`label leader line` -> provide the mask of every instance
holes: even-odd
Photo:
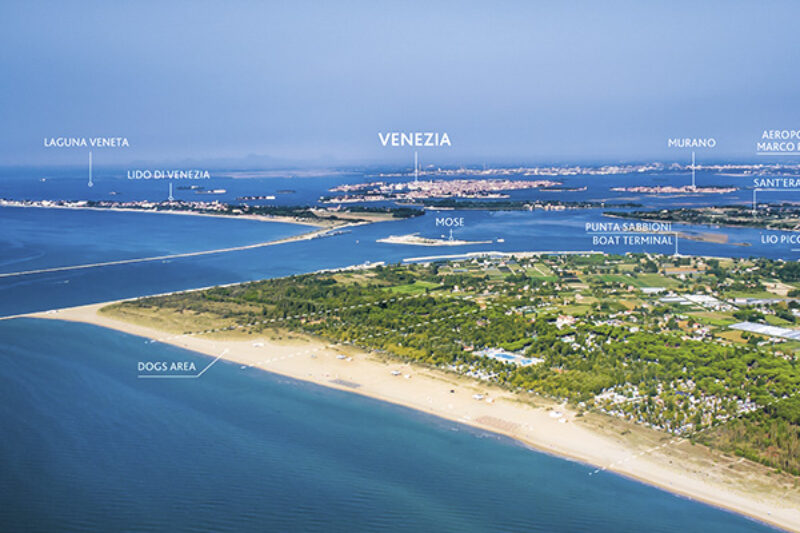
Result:
[[[225,355],[230,351],[226,349],[214,359],[204,368],[198,374],[140,374],[136,376],[141,379],[195,379],[201,377],[205,372]]]

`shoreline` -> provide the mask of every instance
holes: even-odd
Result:
[[[487,250],[489,251],[466,252],[459,254],[450,254],[404,258],[402,262],[426,262],[442,260],[465,259],[481,257],[534,257],[544,255],[589,255],[606,254],[606,252],[594,250],[554,251],[513,251],[507,252]]]
[[[26,208],[49,209],[81,210],[92,211],[141,213],[196,216],[234,220],[239,219],[300,225],[313,227],[326,230],[398,220],[403,220],[403,218],[396,218],[390,214],[376,213],[352,213],[347,211],[336,213],[336,220],[321,218],[316,221],[291,216],[281,215],[235,214],[224,214],[194,210],[153,209],[122,207],[99,207],[87,206],[23,204],[9,201],[0,201],[0,208]],[[325,213],[322,209],[311,208],[311,211],[319,211]]]
[[[151,339],[203,354],[243,365],[243,369],[253,368],[395,404],[511,438],[535,450],[597,467],[597,471],[587,475],[587,481],[606,470],[667,491],[791,531],[800,531],[800,493],[795,480],[793,489],[781,488],[765,467],[685,442],[672,444],[673,436],[593,413],[581,416],[564,405],[539,397],[516,394],[492,385],[447,372],[380,356],[355,347],[334,344],[302,334],[282,331],[278,340],[261,335],[247,336],[216,335],[203,337],[175,334],[128,322],[99,313],[99,309],[114,302],[22,315],[27,317],[83,322]],[[474,394],[484,395],[484,399],[476,400]]]
[[[123,212],[177,215],[198,216],[229,219],[234,220],[238,219],[253,220],[264,222],[275,222],[302,225],[329,229],[335,227],[341,227],[344,223],[338,225],[313,222],[286,216],[248,215],[227,215],[210,212],[206,212],[183,210],[165,210],[112,207],[73,206],[55,205],[19,205],[8,203],[4,204],[0,204],[0,207],[25,208],[50,209],[82,210],[108,212]]]
[[[616,214],[603,213],[604,217],[626,220],[633,220],[645,222],[663,222],[673,224],[677,224],[685,226],[703,226],[712,229],[722,228],[743,229],[753,229],[771,231],[796,232],[800,230],[788,228],[776,228],[765,226],[760,226],[753,224],[741,224],[741,225],[726,223],[721,223],[699,222],[675,220],[667,218],[663,219],[651,219],[629,216],[624,216]]]
[[[215,249],[186,252],[139,258],[134,258],[83,264],[62,266],[11,272],[0,273],[0,278],[6,278],[46,273],[59,272],[128,264],[150,262],[189,257],[193,257],[226,253],[254,249],[323,237],[327,233],[332,230],[360,225],[363,223],[349,223],[334,228],[320,227],[314,230],[283,238],[238,246]]]

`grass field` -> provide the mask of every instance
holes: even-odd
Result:
[[[558,278],[549,267],[541,263],[535,263],[529,268],[525,269],[525,274],[531,277],[539,279],[543,281],[549,281],[553,282],[558,281]]]
[[[641,274],[637,275],[611,274],[600,274],[593,277],[607,283],[626,285],[631,285],[638,288],[647,287],[657,287],[674,288],[680,285],[678,281],[670,277],[663,276],[659,274]]]
[[[618,274],[602,274],[600,275],[593,276],[594,278],[604,282],[613,284],[630,285],[635,285],[636,279],[631,276],[624,275]]]
[[[766,291],[752,291],[748,292],[742,291],[733,291],[725,293],[725,297],[730,298],[749,298],[764,299],[768,299],[781,298],[773,293]]]
[[[389,291],[400,294],[415,294],[425,292],[425,290],[432,290],[441,286],[432,282],[417,280],[413,284],[401,285],[388,288]]]
[[[696,320],[696,321],[706,325],[724,327],[739,322],[739,320],[733,318],[728,314],[716,312],[692,312],[687,314]]]
[[[737,330],[728,330],[717,333],[716,336],[724,339],[730,341],[740,343],[746,343],[746,339],[742,338],[742,332]]]
[[[783,327],[788,327],[790,328],[796,325],[793,323],[778,317],[774,315],[765,315],[764,320],[769,324],[774,326]]]
[[[578,316],[583,316],[591,310],[591,306],[577,304],[579,305],[566,305],[559,308],[562,313],[567,315]]]

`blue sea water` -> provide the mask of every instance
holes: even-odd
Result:
[[[244,202],[255,205],[313,205],[323,196],[333,195],[328,189],[339,185],[381,181],[393,183],[411,180],[410,168],[383,168],[351,170],[332,169],[311,173],[301,173],[290,169],[266,173],[256,171],[212,170],[210,180],[175,181],[172,192],[176,199],[188,201],[218,201],[238,203],[241,197],[266,195],[275,196],[275,200],[257,200]],[[697,171],[696,182],[698,186],[733,186],[740,190],[720,195],[652,195],[610,190],[614,188],[640,186],[691,185],[691,172],[667,172],[608,175],[581,175],[546,177],[561,184],[562,188],[586,188],[586,190],[568,191],[530,189],[507,192],[512,200],[588,201],[618,203],[633,202],[652,207],[734,204],[751,205],[753,181],[751,177],[726,176],[706,171]],[[169,194],[169,180],[130,180],[126,178],[126,169],[95,167],[94,187],[87,188],[87,167],[75,166],[59,168],[0,168],[0,198],[38,200],[57,199],[70,200],[157,201],[166,200]],[[763,201],[781,201],[787,198],[785,193],[763,192]],[[179,185],[204,187],[204,191],[177,189]],[[516,176],[512,179],[542,180],[541,176]],[[396,177],[385,177],[384,172],[409,172]],[[456,174],[443,179],[458,179],[466,176]],[[226,191],[220,194],[205,194],[211,190]]]
[[[221,222],[215,217],[139,212],[118,212],[87,210],[2,207],[0,211],[2,254],[0,258],[0,273],[165,255],[233,247],[275,240],[299,234],[314,229],[307,226],[273,222],[267,223],[246,219],[226,218]]]
[[[207,361],[203,356],[86,325],[16,318],[0,322],[0,531],[217,531],[364,530],[443,531],[764,531],[766,526],[611,474],[588,477],[589,467],[528,450],[509,440],[390,405],[221,362],[199,380],[136,380],[135,364],[142,359]],[[363,226],[333,237],[230,253],[0,278],[0,316],[226,283],[281,276],[374,261],[395,262],[414,257],[479,251],[578,250],[674,252],[673,247],[597,247],[584,225],[606,220],[599,209],[561,212],[430,212],[419,218]],[[0,208],[0,273],[222,248],[272,240],[309,230],[305,227],[240,220],[154,214]],[[79,179],[67,172],[32,182],[29,175],[0,182],[0,197],[42,199],[106,199],[112,189],[123,199],[159,199],[164,184],[99,179],[88,196]],[[292,190],[276,203],[311,203],[333,183],[365,181],[363,176],[218,180],[231,196]],[[797,258],[789,248],[760,245],[760,229],[714,229],[729,235],[729,245],[679,240],[680,253]],[[435,223],[438,216],[464,217],[465,227],[454,230],[454,238],[492,241],[488,244],[449,247],[415,247],[375,242],[383,237],[417,232],[431,238],[448,234]],[[582,199],[603,198],[610,185],[634,178],[615,176],[611,182],[592,182]],[[682,232],[707,232],[710,228],[682,226]],[[587,178],[567,178],[564,184],[578,186]]]
[[[771,531],[767,526],[606,472],[589,477],[590,467],[529,450],[511,440],[392,405],[220,361],[196,380],[143,380],[136,377],[138,360],[195,361],[202,368],[209,358],[169,346],[89,325],[29,319],[0,320],[0,464],[0,530],[9,531],[452,531],[617,532],[621,531],[729,533]]]
[[[594,244],[592,235],[586,231],[586,223],[609,222],[600,209],[547,212],[430,211],[421,217],[354,227],[350,232],[330,237],[220,254],[169,259],[151,262],[6,277],[0,276],[0,317],[9,315],[215,285],[303,273],[369,262],[397,262],[412,258],[484,251],[581,251],[675,253],[675,245],[624,246]],[[46,268],[221,248],[266,241],[308,231],[309,227],[269,222],[178,215],[25,208],[0,208],[0,274]],[[728,244],[716,244],[678,238],[678,251],[683,254],[741,257],[758,256],[776,258],[797,259],[798,253],[789,245],[769,246],[759,241],[763,230],[748,228],[715,228],[675,225],[674,230],[689,233],[713,232],[728,235]],[[425,237],[449,238],[449,230],[435,224],[441,216],[464,218],[464,227],[454,230],[453,238],[472,241],[491,241],[487,244],[424,247],[382,243],[376,241],[391,235],[418,233]]]

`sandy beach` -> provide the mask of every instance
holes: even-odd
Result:
[[[401,220],[390,214],[377,212],[351,213],[347,211],[333,211],[326,209],[311,209],[319,218],[314,220],[286,215],[232,214],[224,214],[212,211],[169,209],[151,209],[124,207],[101,207],[66,205],[38,205],[0,199],[0,207],[79,210],[142,213],[195,216],[217,218],[254,220],[264,222],[275,222],[308,226],[324,229],[341,228],[394,220]],[[337,218],[332,220],[325,217],[331,215]]]
[[[0,204],[0,207],[35,208],[40,209],[56,209],[113,212],[120,212],[143,213],[173,215],[199,216],[217,218],[255,220],[265,222],[277,222],[310,226],[321,228],[329,228],[342,226],[344,222],[314,221],[288,216],[273,216],[249,214],[233,215],[200,211],[169,209],[141,209],[125,207],[100,207],[56,205],[32,205],[6,201]]]
[[[586,477],[586,483],[591,483],[594,476],[608,475],[612,471],[693,499],[731,510],[791,531],[800,531],[800,489],[797,478],[777,473],[749,461],[709,450],[652,430],[598,414],[579,415],[567,407],[539,397],[518,395],[490,385],[453,374],[396,361],[348,346],[334,345],[299,334],[280,332],[278,338],[232,333],[195,336],[174,334],[118,320],[97,312],[105,303],[26,315],[34,317],[90,323],[167,343],[215,357],[221,356],[236,363],[397,404],[514,438],[538,450],[584,462],[595,467]]]

